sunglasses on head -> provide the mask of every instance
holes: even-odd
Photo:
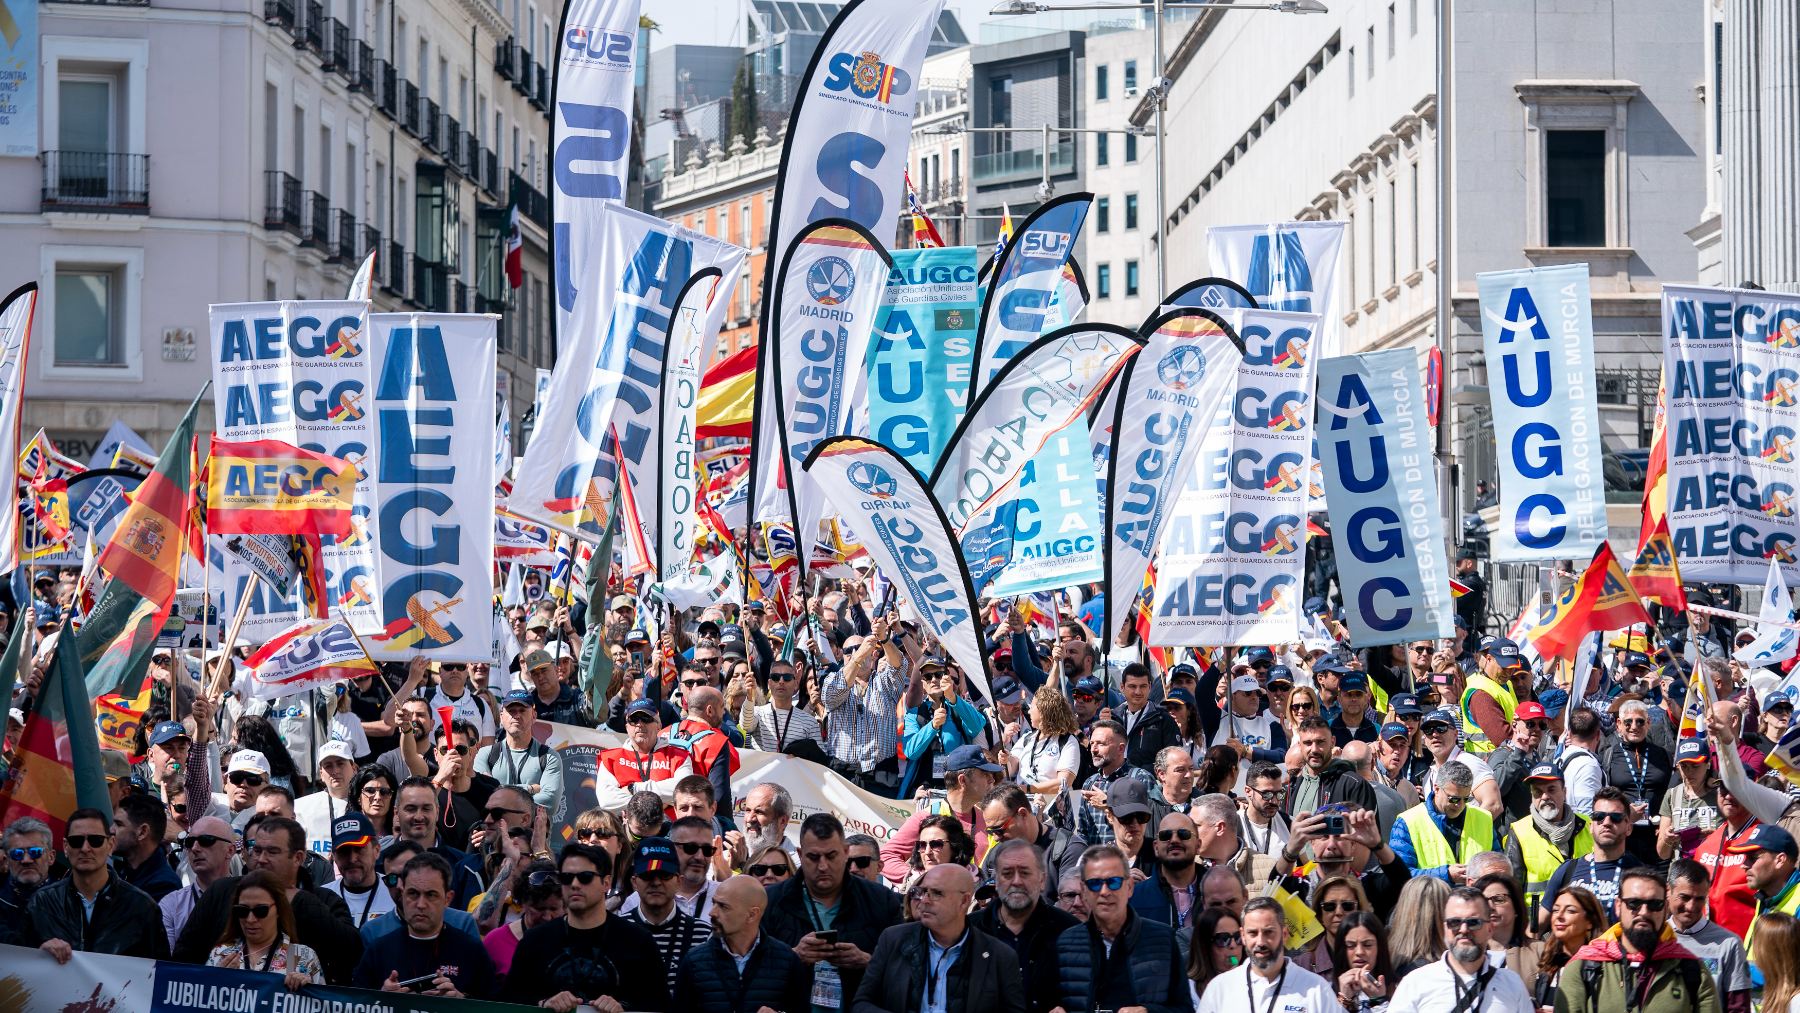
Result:
[[[240,920],[249,919],[260,920],[268,916],[273,908],[272,904],[256,904],[252,905],[236,904],[231,909],[234,916]]]
[[[557,873],[545,870],[529,873],[528,884],[533,887],[544,887],[557,882]]]
[[[264,784],[265,780],[262,776],[250,773],[236,772],[229,775],[227,779],[232,785],[242,787],[258,787]]]
[[[7,852],[8,857],[15,862],[22,862],[28,860],[34,861],[43,857],[47,849],[41,846],[30,846],[28,847],[14,848]]]
[[[753,877],[774,876],[780,878],[784,878],[790,875],[791,871],[786,864],[758,864],[748,866],[745,871]]]
[[[691,856],[698,853],[710,859],[716,853],[716,847],[710,843],[677,842],[673,845],[685,854]]]
[[[1092,878],[1084,880],[1084,885],[1089,892],[1097,893],[1104,892],[1116,892],[1122,890],[1126,877],[1122,876],[1112,876],[1108,877]]]
[[[110,836],[102,834],[90,834],[86,835],[68,835],[65,840],[68,847],[79,850],[84,849],[100,849],[113,840]]]
[[[1193,840],[1194,832],[1185,828],[1158,831],[1157,840],[1165,843],[1177,839],[1184,841]]]
[[[568,886],[578,883],[585,886],[593,883],[600,876],[598,872],[591,870],[584,870],[576,872],[557,872],[557,878],[561,885]]]

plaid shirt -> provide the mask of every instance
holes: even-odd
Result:
[[[1081,799],[1079,803],[1079,831],[1089,844],[1111,843],[1116,839],[1113,827],[1104,812]],[[1097,788],[1104,792],[1113,782],[1125,778],[1135,779],[1143,783],[1148,791],[1154,790],[1157,786],[1152,774],[1147,770],[1127,764],[1110,776],[1096,771],[1081,785],[1082,790]]]
[[[898,756],[899,733],[897,709],[910,681],[911,660],[904,658],[899,666],[890,665],[885,659],[877,661],[875,674],[860,693],[852,687],[841,668],[827,678],[821,690],[823,701],[828,709],[826,742],[829,753],[836,760],[860,768],[865,759],[873,765]]]

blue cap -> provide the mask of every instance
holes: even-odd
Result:
[[[1329,657],[1311,666],[1315,674],[1322,672],[1344,673],[1350,670],[1334,657]]]
[[[1446,724],[1454,728],[1458,723],[1458,715],[1455,710],[1447,707],[1440,707],[1424,717],[1422,724]]]
[[[1642,652],[1632,651],[1626,653],[1622,665],[1627,668],[1638,667],[1652,667],[1652,663],[1649,657]]]
[[[172,721],[164,721],[155,726],[148,739],[148,744],[154,746],[163,745],[178,738],[192,738],[180,722]]]
[[[1678,745],[1676,754],[1677,762],[1706,762],[1711,758],[1704,740],[1697,738],[1688,738],[1680,741]]]
[[[1316,615],[1325,611],[1327,607],[1326,599],[1320,596],[1314,596],[1309,597],[1305,600],[1302,606],[1302,611],[1307,615]]]
[[[1184,662],[1176,665],[1169,669],[1168,678],[1172,680],[1179,676],[1193,679],[1197,681],[1198,677],[1197,669],[1191,664]]]
[[[1503,637],[1496,637],[1482,647],[1483,653],[1487,653],[1503,666],[1510,667],[1523,664],[1518,645],[1510,639]]]
[[[727,624],[720,627],[719,640],[722,646],[729,643],[742,643],[746,639],[742,627],[736,624]]]
[[[1022,686],[1016,679],[1010,676],[1003,675],[996,677],[992,685],[994,699],[997,703],[1014,704],[1021,702],[1024,695]]]
[[[680,872],[680,863],[673,845],[669,838],[662,836],[653,836],[639,840],[634,853],[632,870],[634,875],[641,876],[647,873],[657,872],[675,875]]]
[[[333,850],[347,846],[368,846],[378,843],[379,839],[375,825],[361,812],[346,812],[332,822],[331,833]]]
[[[626,706],[625,713],[627,717],[640,713],[647,713],[660,716],[660,706],[657,701],[649,699],[639,699]]]
[[[1172,701],[1181,703],[1187,709],[1190,714],[1197,714],[1197,701],[1193,692],[1184,687],[1178,687],[1170,690],[1165,694],[1165,704]]]
[[[1252,665],[1260,662],[1273,662],[1273,652],[1266,646],[1248,648],[1244,659]]]
[[[1727,844],[1725,850],[1730,853],[1742,855],[1764,850],[1782,853],[1792,859],[1798,856],[1795,839],[1784,829],[1778,825],[1765,823],[1759,826],[1748,838],[1732,844]]]
[[[1541,763],[1531,767],[1524,780],[1529,781],[1551,781],[1562,782],[1564,778],[1561,770],[1554,763]]]
[[[535,709],[537,705],[536,691],[519,688],[506,693],[502,701],[503,707],[518,704],[531,707]]]
[[[1760,704],[1760,710],[1766,712],[1779,707],[1794,709],[1794,702],[1787,690],[1776,690],[1764,697]]]
[[[1453,618],[1453,624],[1455,628],[1465,630],[1468,628],[1467,623],[1461,615],[1455,615]]]
[[[1090,675],[1077,680],[1073,688],[1073,694],[1081,695],[1099,696],[1103,694],[1104,686],[1102,682],[1098,677]]]
[[[1407,725],[1397,722],[1390,722],[1382,725],[1379,731],[1379,736],[1382,741],[1388,741],[1397,738],[1409,738],[1411,733]]]
[[[1566,708],[1568,701],[1568,692],[1558,687],[1552,687],[1538,693],[1538,701],[1543,707],[1547,717],[1553,718],[1561,715]]]
[[[1367,676],[1359,672],[1352,671],[1344,674],[1340,679],[1339,688],[1340,692],[1356,691],[1367,692],[1368,688]]]
[[[1390,704],[1393,711],[1397,716],[1422,716],[1423,710],[1416,695],[1412,693],[1396,694],[1390,698]]]
[[[35,626],[41,628],[45,626],[57,625],[59,621],[57,608],[47,604],[39,603],[33,607]]]
[[[1286,682],[1291,684],[1293,680],[1291,670],[1286,664],[1275,664],[1270,667],[1265,680],[1267,685],[1272,685],[1278,682]]]
[[[1004,768],[988,760],[979,747],[972,744],[965,744],[954,749],[946,756],[945,765],[946,774],[970,769],[981,770],[991,773],[1004,773]]]

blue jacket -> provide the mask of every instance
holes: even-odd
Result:
[[[788,945],[765,933],[760,936],[740,975],[734,957],[725,949],[722,936],[716,935],[691,949],[682,959],[671,1008],[686,1013],[753,1013],[764,1006],[774,1010],[797,1011],[809,1009],[811,972]]]
[[[975,704],[966,697],[960,696],[949,706],[947,720],[941,730],[933,727],[932,718],[935,709],[929,697],[906,713],[900,736],[901,757],[905,765],[900,798],[911,798],[914,789],[920,784],[929,783],[932,775],[932,757],[938,750],[946,754],[964,744],[980,744],[982,731],[986,726],[986,718]]]
[[[1420,868],[1405,815],[1395,820],[1390,836],[1389,845],[1397,857],[1416,875],[1423,875],[1456,885],[1450,880],[1448,867]],[[1433,793],[1427,792],[1423,798],[1426,810],[1446,840],[1460,839],[1462,831],[1452,834],[1444,815],[1435,808]],[[1493,840],[1485,844],[1484,850],[1500,850],[1499,833],[1500,822],[1495,820]]]
[[[1189,1013],[1191,1006],[1186,975],[1173,930],[1130,911],[1114,952],[1124,951],[1128,972],[1125,983],[1131,990],[1135,1005],[1143,1006],[1150,1013]],[[1105,952],[1097,926],[1090,922],[1069,927],[1056,941],[1063,1009],[1075,1011],[1096,1009],[1096,989],[1106,986],[1097,973]]]

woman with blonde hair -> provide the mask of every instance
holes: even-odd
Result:
[[[1758,916],[1754,929],[1756,944],[1755,966],[1764,979],[1762,1008],[1765,1013],[1800,1013],[1800,924],[1793,916],[1778,912],[1768,912]]]
[[[1027,719],[1030,726],[1000,758],[1010,778],[1032,793],[1042,795],[1055,795],[1067,787],[1072,789],[1082,758],[1079,728],[1070,700],[1055,685],[1047,684],[1035,693],[1027,709]]]
[[[1284,726],[1291,742],[1296,740],[1296,729],[1299,723],[1307,718],[1321,716],[1320,698],[1316,687],[1295,685],[1288,695],[1286,712],[1278,715]]]
[[[1442,919],[1450,889],[1446,881],[1419,876],[1409,880],[1401,890],[1392,917],[1389,935],[1389,944],[1396,980],[1417,969],[1440,959],[1445,951],[1445,937]]]

